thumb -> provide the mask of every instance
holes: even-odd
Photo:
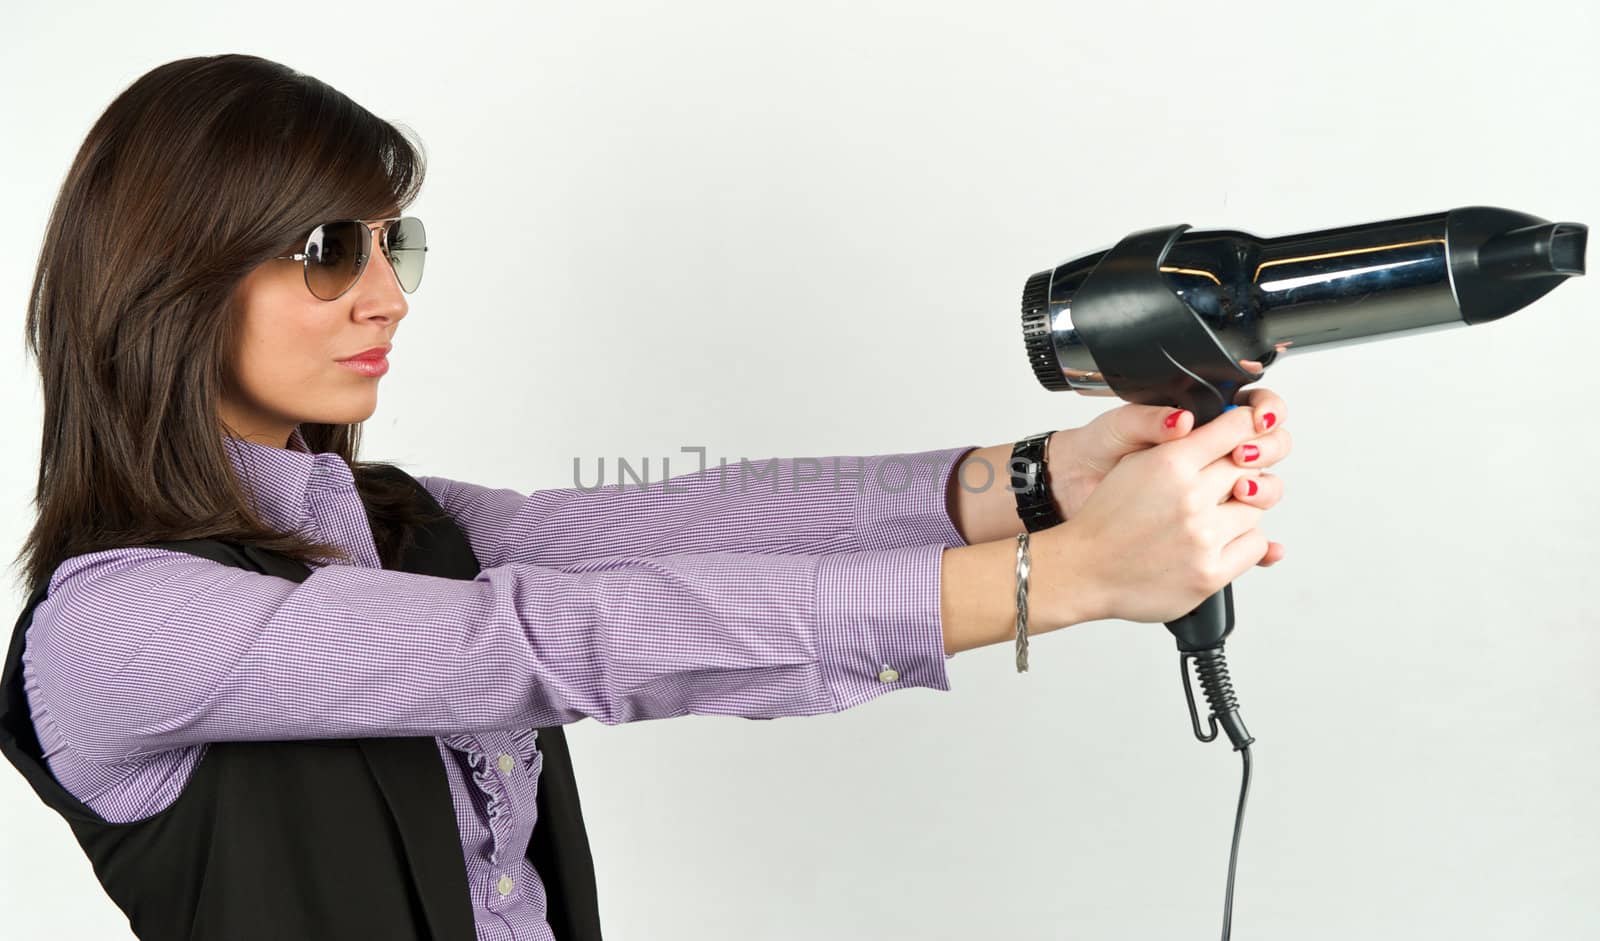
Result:
[[[1140,450],[1185,436],[1194,426],[1194,414],[1186,410],[1165,406],[1146,405],[1129,403],[1103,413],[1091,422],[1088,428],[1097,451],[1113,461]]]

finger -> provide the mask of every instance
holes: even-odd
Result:
[[[1264,474],[1262,475],[1243,475],[1237,481],[1234,496],[1235,501],[1266,509],[1277,504],[1281,499],[1283,491],[1283,481],[1274,475]],[[1263,567],[1270,567],[1282,559],[1286,553],[1286,548],[1282,543],[1271,542],[1266,553],[1256,564]],[[1244,525],[1259,525],[1259,516],[1253,517],[1249,514],[1239,514],[1245,521],[1244,523],[1232,522],[1228,524],[1239,528]],[[1254,495],[1247,494],[1246,484],[1252,480],[1257,481],[1257,491]],[[1252,524],[1248,521],[1253,520],[1258,521]]]
[[[1229,492],[1229,498],[1260,507],[1268,508],[1275,505],[1281,500],[1283,492],[1283,480],[1277,476],[1265,473],[1254,474],[1246,473],[1238,476]]]
[[[1195,485],[1198,491],[1209,495],[1220,504],[1232,499],[1240,499],[1262,505],[1262,498],[1271,496],[1282,491],[1282,479],[1255,466],[1260,461],[1253,461],[1240,465],[1235,458],[1237,450],[1233,454],[1217,460],[1199,473]],[[1254,496],[1248,493],[1248,480],[1255,480],[1259,491]]]
[[[1293,441],[1290,431],[1286,428],[1281,428],[1276,431],[1236,446],[1231,456],[1237,466],[1254,469],[1275,465],[1284,459],[1292,449]]]
[[[1088,424],[1086,432],[1091,438],[1094,452],[1119,457],[1183,436],[1193,427],[1194,415],[1186,410],[1172,407],[1135,404],[1127,404],[1101,414]]]
[[[1253,567],[1267,556],[1272,545],[1260,528],[1250,528],[1224,546],[1221,552],[1221,564],[1225,571],[1237,573],[1234,578]]]
[[[1252,409],[1239,407],[1226,411],[1210,421],[1197,427],[1181,438],[1166,443],[1162,447],[1170,449],[1192,472],[1197,472],[1221,458],[1227,457],[1238,445],[1255,437]],[[1229,485],[1224,484],[1218,491],[1219,498]]]
[[[1234,403],[1244,408],[1252,409],[1255,413],[1255,426],[1258,431],[1267,431],[1282,425],[1286,416],[1286,404],[1282,398],[1270,389],[1246,387],[1235,396]]]
[[[1259,527],[1267,509],[1247,502],[1231,500],[1218,506],[1216,510],[1218,525],[1217,534],[1225,541],[1232,541],[1252,529]],[[1262,547],[1264,553],[1266,547],[1264,543]]]

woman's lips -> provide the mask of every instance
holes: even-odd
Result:
[[[388,371],[389,365],[386,356],[378,355],[370,357],[358,357],[337,361],[341,365],[351,369],[362,375],[370,377],[378,377],[383,375]]]

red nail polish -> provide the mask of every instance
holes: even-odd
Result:
[[[1269,429],[1275,424],[1276,419],[1273,413],[1268,412],[1263,415],[1263,424],[1264,428]]]
[[[1258,490],[1257,482],[1253,479],[1247,479],[1248,496],[1252,496],[1256,494]]]
[[[1179,410],[1168,416],[1164,421],[1165,427],[1170,429],[1176,427],[1181,417],[1184,413],[1184,410]]]
[[[1259,455],[1259,449],[1256,445],[1242,445],[1242,459],[1247,462],[1257,459]]]

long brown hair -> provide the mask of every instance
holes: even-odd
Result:
[[[260,546],[309,564],[321,558],[349,559],[342,548],[272,529],[261,519],[228,459],[217,402],[229,379],[238,325],[237,288],[255,266],[276,255],[299,250],[312,225],[333,218],[381,218],[400,214],[418,195],[426,170],[422,144],[327,84],[281,64],[249,54],[226,54],[175,60],[146,72],[117,96],[89,130],[53,203],[29,299],[25,342],[40,366],[44,409],[34,525],[18,557],[30,595],[67,557],[166,539],[217,538]],[[422,517],[409,512],[413,490],[388,464],[358,461],[360,424],[300,424],[310,449],[337,453],[350,465],[386,567]]]

